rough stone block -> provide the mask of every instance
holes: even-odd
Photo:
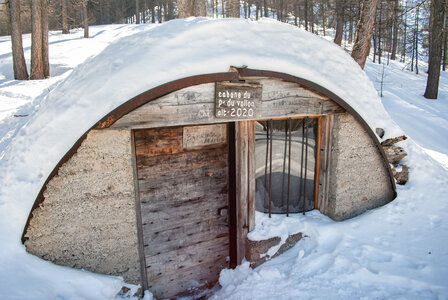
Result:
[[[278,245],[281,241],[281,237],[275,237],[265,240],[258,241],[254,241],[247,239],[246,246],[246,259],[251,263],[251,267],[254,268],[262,264],[268,260],[274,258],[292,248],[302,237],[302,233],[297,233],[289,236],[286,240],[280,247],[274,255],[270,256],[266,254],[271,247]]]

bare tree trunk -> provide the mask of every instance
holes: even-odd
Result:
[[[311,32],[314,33],[314,5],[313,0],[308,0],[310,1],[309,4],[309,15],[308,20],[309,18],[309,24],[311,24]]]
[[[41,0],[32,0],[31,3],[31,11],[32,27],[31,60],[31,64],[30,79],[34,80],[39,79],[44,79],[45,77],[43,72],[42,57],[42,28],[41,11],[42,5]]]
[[[223,0],[221,0],[221,12],[223,19],[225,16],[225,1]]]
[[[295,26],[298,26],[298,3],[294,3],[294,22]]]
[[[135,0],[136,14],[136,24],[140,24],[140,9],[139,0]]]
[[[373,41],[373,63],[377,62],[376,61],[376,57],[377,53],[376,52],[377,38],[376,33],[374,33],[373,34],[373,39],[372,37]],[[376,32],[376,25],[375,27],[375,32]]]
[[[28,79],[28,75],[23,49],[22,40],[21,13],[20,0],[9,0],[9,12],[11,28],[11,37],[12,49],[13,63],[14,79],[19,80],[24,80]]]
[[[360,19],[358,23],[355,36],[355,40],[353,48],[351,55],[355,60],[361,67],[363,69],[368,55],[370,50],[370,44],[372,36],[373,31],[373,27],[375,23],[378,0],[363,0],[361,8],[361,14]]]
[[[334,41],[337,45],[341,46],[343,34],[344,16],[344,6],[345,0],[338,0],[340,1],[336,1],[336,31]]]
[[[407,8],[407,4],[405,4],[405,12],[403,15],[404,28],[403,39],[403,43],[402,58],[402,62],[405,62],[406,56],[407,37],[407,12],[406,14]]]
[[[304,0],[304,10],[305,16],[304,14],[305,24],[305,30],[308,31],[308,24],[309,20],[308,13],[309,13],[308,6],[308,0]],[[336,5],[338,5],[337,3]]]
[[[429,58],[429,65],[427,83],[425,92],[424,97],[428,99],[437,99],[439,82],[442,44],[442,40],[444,17],[446,5],[446,0],[433,0],[431,6],[431,13],[433,17],[433,21],[431,29],[431,39],[432,41],[430,49]]]
[[[380,5],[379,12],[380,12],[377,26],[378,30],[378,64],[381,64],[382,52],[382,33],[383,29],[382,22],[382,0],[379,0]]]
[[[419,33],[419,6],[417,6],[416,17],[416,23],[415,40],[415,59],[416,63],[415,64],[416,74],[420,73],[419,72],[418,65],[418,51]]]
[[[414,28],[413,35],[412,48],[411,65],[411,72],[415,71],[414,70],[414,66],[415,52],[415,41],[416,39],[415,30]]]
[[[104,23],[103,14],[103,2],[102,0],[98,0],[99,12],[99,24],[101,25],[106,23]]]
[[[165,21],[168,21],[168,9],[166,1],[167,0],[163,1],[161,0],[160,3],[162,7],[163,5],[163,17]]]
[[[443,58],[442,60],[443,64],[443,68],[442,66],[443,71],[446,71],[447,58],[448,50],[448,12],[446,7],[445,10],[445,19],[444,32],[443,37],[444,35],[443,44]]]
[[[123,18],[123,22],[126,23],[127,23],[126,11],[124,2],[122,0],[121,3],[121,13]]]
[[[167,7],[168,12],[167,17],[168,15],[168,20],[170,20],[174,19],[174,4],[172,0],[168,0]]]
[[[240,1],[238,0],[227,0],[226,13],[227,17],[234,18],[239,18],[240,16]]]
[[[82,15],[84,31],[84,38],[89,38],[89,30],[88,19],[87,2],[89,0],[82,0]]]
[[[148,11],[147,0],[145,0],[143,1],[142,16],[142,23],[146,23],[147,21]]]
[[[65,34],[69,34],[69,29],[67,17],[67,0],[61,0],[61,9],[62,27],[62,33]]]
[[[41,22],[42,26],[42,64],[44,77],[46,78],[50,77],[50,73],[49,52],[49,43],[48,36],[49,32],[48,5],[48,0],[41,0],[42,2]]]
[[[194,8],[193,15],[194,16],[198,17],[201,16],[206,16],[206,1],[204,0],[194,0],[194,5],[193,10]],[[239,7],[239,0],[238,2],[238,9]],[[238,18],[239,16],[239,10],[238,12]]]
[[[268,17],[268,5],[267,0],[263,0],[264,12],[264,17]]]
[[[399,25],[398,18],[398,8],[399,2],[400,1],[396,0],[394,2],[394,7],[393,26],[393,34],[392,49],[391,60],[395,60],[396,59],[396,55],[398,43],[398,29]]]
[[[352,43],[353,41],[353,27],[354,20],[353,11],[354,9],[351,2],[350,3],[349,16],[349,20],[348,25],[349,23],[348,39],[349,43]]]
[[[322,22],[323,36],[326,36],[326,0],[325,1],[320,3],[320,7]],[[296,25],[297,27],[297,24]]]
[[[205,1],[203,0],[177,0],[178,10],[178,17],[181,18],[186,18],[192,16],[206,16],[206,10]]]
[[[259,11],[261,11],[260,6],[260,0],[257,0],[256,3],[256,20],[260,19],[259,18]]]
[[[283,0],[279,0],[279,6],[277,10],[277,20],[282,21],[283,21]]]
[[[157,12],[158,22],[159,24],[162,23],[162,0],[158,0],[157,6],[158,6]]]
[[[151,10],[151,21],[152,23],[156,23],[156,21],[155,14],[156,16],[155,7],[155,0],[150,0]],[[178,0],[178,2],[179,4],[179,0]],[[180,16],[179,18],[181,18]]]

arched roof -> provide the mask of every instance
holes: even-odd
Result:
[[[230,66],[246,66],[252,69],[266,70],[283,73],[307,80],[327,89],[345,101],[374,129],[378,127],[386,129],[386,138],[400,135],[401,131],[390,118],[382,105],[377,93],[368,77],[345,51],[333,43],[294,26],[267,19],[256,22],[242,19],[221,19],[191,18],[171,21],[157,26],[140,25],[134,29],[138,32],[133,35],[121,38],[109,46],[102,52],[74,70],[72,74],[55,90],[48,96],[49,100],[55,108],[61,105],[78,110],[81,115],[77,121],[80,134],[112,110],[137,95],[166,83],[180,79],[197,75],[227,72]]]
[[[340,99],[373,130],[378,127],[385,128],[385,138],[403,134],[386,112],[370,80],[349,55],[336,45],[317,36],[293,26],[266,19],[257,22],[239,19],[228,19],[214,20],[203,18],[191,18],[168,22],[161,25],[141,25],[135,27],[135,34],[122,38],[110,45],[102,52],[75,69],[64,81],[43,100],[41,106],[13,143],[10,152],[16,153],[5,166],[10,170],[28,164],[32,166],[29,174],[24,175],[34,196],[22,200],[31,208],[35,195],[43,193],[40,189],[57,170],[54,166],[63,162],[67,153],[83,140],[83,136],[101,120],[116,108],[143,93],[158,91],[168,82],[177,82],[184,78],[199,78],[207,75],[227,72],[230,66],[247,66],[251,69],[265,70],[272,73],[284,74],[304,80],[331,93],[332,97]],[[6,178],[10,180],[23,180],[23,178]],[[32,157],[26,153],[36,153]]]

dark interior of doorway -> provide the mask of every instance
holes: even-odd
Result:
[[[314,209],[315,191],[315,172],[317,157],[318,118],[303,118],[301,119],[293,119],[258,121],[255,123],[256,138],[256,210],[265,213],[277,213],[284,214],[306,212]]]

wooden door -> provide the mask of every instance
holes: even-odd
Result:
[[[228,146],[226,125],[178,127],[136,130],[134,136],[142,226],[144,255],[148,288],[156,298],[171,298],[181,295],[191,295],[198,291],[214,285],[217,281],[220,271],[229,266],[228,184]],[[217,127],[222,132],[214,136],[209,133],[215,131]],[[205,129],[205,133],[199,133]]]

